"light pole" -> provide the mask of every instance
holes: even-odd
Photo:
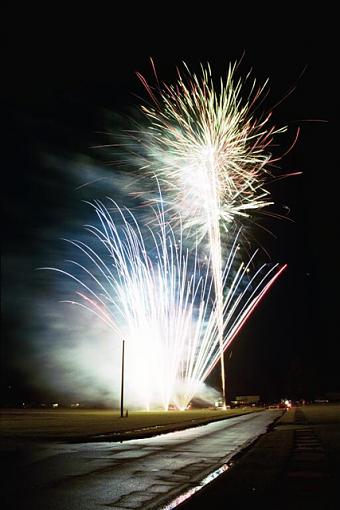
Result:
[[[120,416],[122,419],[123,415],[123,411],[124,387],[124,356],[125,344],[125,340],[122,340],[122,357],[121,376],[121,401]]]

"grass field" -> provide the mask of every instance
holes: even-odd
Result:
[[[173,411],[165,412],[129,412],[128,417],[121,418],[119,412],[107,410],[69,409],[5,409],[1,410],[0,432],[2,437],[9,438],[16,438],[53,439],[57,440],[70,439],[80,439],[103,434],[123,434],[125,438],[141,436],[157,432],[164,432],[226,418],[260,410],[256,408],[246,408],[248,409],[216,410],[190,410],[182,412]]]
[[[302,410],[305,416],[308,423],[313,425],[330,423],[335,424],[340,424],[340,404],[334,404],[323,404],[319,405],[315,404],[311,405],[301,406],[301,410]]]
[[[299,408],[302,412],[306,420],[306,424],[315,426],[319,424],[325,425],[328,424],[336,425],[340,425],[340,404],[334,403],[335,404],[330,403],[326,404],[320,404],[322,405],[314,404],[302,406],[299,406]],[[293,425],[295,422],[295,409],[294,407],[287,412],[280,418],[279,423],[283,425]]]

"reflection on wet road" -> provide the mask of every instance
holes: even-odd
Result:
[[[12,443],[7,440],[3,453],[3,460],[8,479],[4,484],[2,499],[5,495],[7,508],[20,509],[68,510],[123,509],[141,508],[146,509],[159,509],[194,487],[211,472],[217,470],[242,448],[251,442],[259,435],[265,432],[269,424],[283,412],[275,410],[268,410],[257,413],[236,417],[202,426],[149,438],[116,443],[105,442],[68,445],[52,443]]]

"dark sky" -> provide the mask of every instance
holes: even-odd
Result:
[[[108,16],[80,18],[51,12],[29,13],[17,15],[13,12],[8,15],[7,64],[5,79],[9,86],[3,96],[5,111],[6,162],[2,172],[3,217],[2,298],[2,370],[4,398],[8,400],[10,392],[17,398],[35,397],[41,380],[37,374],[55,370],[47,355],[49,342],[54,334],[46,322],[46,305],[60,299],[60,288],[53,287],[52,278],[44,278],[34,269],[66,258],[59,238],[81,226],[86,215],[79,206],[81,200],[91,198],[91,193],[108,193],[106,186],[112,186],[113,198],[120,198],[118,172],[114,165],[107,165],[108,153],[89,148],[98,143],[107,143],[106,131],[118,129],[120,118],[129,114],[145,94],[135,74],[137,70],[152,79],[149,57],[153,57],[160,77],[169,83],[176,80],[176,67],[183,60],[194,70],[208,60],[217,76],[223,74],[229,62],[242,59],[239,72],[245,73],[251,69],[260,83],[269,78],[271,91],[263,106],[269,109],[280,102],[273,112],[274,124],[288,126],[288,133],[279,138],[279,153],[288,148],[298,127],[302,130],[296,145],[280,163],[282,173],[300,171],[303,175],[277,182],[270,187],[276,202],[289,207],[291,221],[271,220],[267,225],[276,236],[276,240],[260,232],[258,236],[274,261],[288,264],[288,268],[247,324],[227,354],[227,378],[230,396],[259,393],[265,398],[315,396],[340,389],[336,352],[338,344],[337,323],[338,224],[335,218],[338,177],[336,122],[339,113],[335,39],[331,13],[314,13],[314,18],[292,22],[289,13],[282,25],[254,23],[251,32],[234,18],[214,27],[204,17],[187,24],[168,20],[168,26],[160,14],[158,23],[144,22],[136,12],[131,20],[129,14],[116,12]],[[81,184],[98,177],[104,178],[98,187],[75,191]],[[54,321],[61,321],[62,313],[57,312]],[[212,375],[211,382],[215,384],[219,377]]]

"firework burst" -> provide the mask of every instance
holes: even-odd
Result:
[[[116,341],[126,340],[127,352],[127,372],[135,381],[135,392],[146,409],[161,406],[166,410],[171,403],[180,409],[186,408],[218,361],[220,356],[219,317],[212,292],[211,261],[201,258],[197,249],[190,252],[183,247],[183,240],[180,229],[173,230],[170,223],[166,221],[164,210],[159,206],[151,210],[154,217],[152,229],[143,227],[129,210],[120,208],[110,200],[110,210],[100,201],[92,203],[98,219],[98,224],[85,227],[90,235],[90,242],[69,241],[80,253],[83,262],[71,261],[72,271],[50,268],[70,277],[78,286],[77,299],[69,302],[91,311],[110,328]],[[261,299],[284,268],[264,265],[249,277],[250,267],[256,254],[245,265],[237,256],[239,245],[237,235],[222,273],[223,299],[223,351],[227,348]]]
[[[166,85],[156,94],[143,77],[139,76],[153,101],[151,106],[142,106],[142,111],[150,122],[148,127],[139,129],[137,136],[145,157],[139,161],[141,167],[150,171],[150,176],[156,175],[166,195],[169,209],[175,216],[179,211],[185,228],[193,228],[204,238],[219,220],[226,226],[235,219],[247,217],[254,210],[261,209],[272,204],[269,192],[264,189],[264,184],[272,176],[269,170],[272,159],[269,149],[275,134],[285,132],[285,127],[278,129],[269,125],[270,113],[258,121],[255,117],[254,111],[266,88],[266,84],[258,88],[254,79],[247,101],[243,101],[241,95],[244,90],[244,82],[235,79],[235,65],[230,65],[225,81],[221,79],[217,88],[214,84],[209,66],[202,68],[201,76],[193,74],[186,68],[187,76],[185,80],[180,74],[176,85]]]
[[[221,79],[217,88],[214,83],[209,65],[201,70],[201,76],[191,74],[186,66],[186,79],[180,73],[176,85],[165,85],[156,92],[139,73],[140,78],[152,100],[151,106],[142,106],[142,110],[149,122],[148,127],[139,130],[137,136],[145,158],[138,161],[141,168],[156,176],[165,192],[167,211],[175,222],[180,217],[184,229],[194,232],[195,238],[207,239],[214,284],[215,300],[219,326],[222,390],[225,401],[225,383],[223,350],[224,334],[223,278],[222,273],[223,263],[222,234],[230,224],[248,217],[252,211],[259,210],[272,204],[269,193],[264,187],[267,179],[272,177],[268,169],[273,159],[269,151],[274,134],[284,132],[286,128],[277,129],[269,124],[270,114],[260,119],[255,118],[254,111],[267,86],[258,87],[253,81],[247,101],[243,101],[244,83],[234,78],[236,65],[230,65],[225,81]]]

